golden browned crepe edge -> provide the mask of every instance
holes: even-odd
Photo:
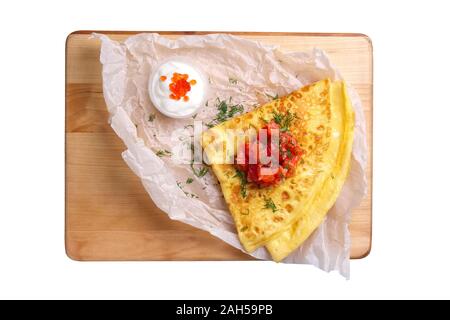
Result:
[[[344,131],[336,166],[333,171],[325,180],[323,188],[325,191],[321,192],[317,197],[313,199],[307,210],[313,211],[301,215],[302,219],[294,223],[285,231],[276,238],[267,244],[266,247],[275,262],[281,261],[302,244],[322,222],[328,212],[334,204],[346,180],[350,167],[351,154],[353,142],[354,126],[354,112],[349,98],[347,92],[345,82],[333,82],[332,86],[339,86],[342,93],[344,112]],[[334,95],[330,93],[332,98]]]

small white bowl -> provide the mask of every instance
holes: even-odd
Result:
[[[195,62],[185,57],[178,56],[174,56],[160,62],[154,69],[149,77],[148,88],[149,96],[156,109],[166,116],[179,119],[188,118],[199,112],[199,109],[204,106],[208,91],[208,81],[201,69]],[[195,79],[197,82],[188,93],[190,100],[186,102],[182,100],[174,100],[169,98],[170,92],[168,88],[171,76],[175,72],[189,74],[190,78]],[[161,74],[168,77],[161,86],[160,79]],[[183,114],[183,107],[187,109]],[[180,108],[180,112],[176,109]]]

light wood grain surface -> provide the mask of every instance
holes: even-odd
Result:
[[[90,32],[76,32],[68,36],[66,46],[66,250],[69,257],[76,260],[247,260],[252,258],[206,232],[170,219],[155,206],[138,179],[122,160],[121,153],[126,148],[108,125],[108,115],[102,92],[101,65],[99,61],[100,41],[89,39]],[[369,164],[366,171],[369,183],[369,193],[358,208],[353,211],[350,229],[352,242],[351,258],[361,258],[367,256],[371,247],[372,201],[372,48],[370,40],[362,34],[305,34],[283,33],[237,33],[243,37],[277,45],[287,51],[305,51],[316,47],[324,49],[347,81],[355,87],[361,97],[367,122],[368,142],[370,147]],[[133,33],[127,32],[103,32],[116,40],[124,40]],[[193,32],[166,33],[165,37],[174,38],[184,34],[197,34]]]

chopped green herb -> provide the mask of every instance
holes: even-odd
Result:
[[[292,155],[293,156],[291,151],[292,150],[288,149],[287,148],[286,153],[288,159],[292,159]]]
[[[227,100],[221,100],[217,97],[216,107],[218,111],[217,115],[216,116],[212,121],[205,125],[209,126],[207,127],[212,127],[218,124],[228,120],[234,117],[236,114],[244,112],[244,108],[242,104],[232,104],[232,99],[231,97]]]
[[[246,175],[243,171],[236,169],[236,173],[234,177],[237,177],[240,181],[240,192],[242,197],[245,198],[247,197],[247,185],[248,183]]]
[[[288,111],[284,114],[274,111],[273,114],[273,120],[280,126],[280,130],[283,132],[288,131],[290,126],[292,122],[296,117],[294,113],[293,115],[290,111]]]
[[[190,184],[194,181],[193,178],[189,177],[188,179],[187,177],[186,184]]]
[[[222,101],[221,100],[217,106],[218,111],[217,117],[216,119],[220,122],[226,121],[227,117],[228,106],[225,100]]]
[[[205,166],[200,167],[202,168],[197,169],[195,168],[193,163],[190,164],[190,165],[193,172],[195,176],[200,178],[204,176],[208,173],[209,169]]]
[[[229,83],[235,85],[238,83],[238,80],[233,78],[229,78]]]
[[[177,186],[183,191],[186,196],[193,198],[199,198],[198,196],[192,193],[186,192],[183,188],[183,186],[181,182],[177,182]]]
[[[265,204],[264,208],[266,209],[270,209],[273,211],[271,212],[276,212],[278,210],[275,204],[271,198],[264,198]]]
[[[280,113],[274,112],[273,120],[278,124],[281,125],[283,121],[283,115]]]
[[[271,95],[266,93],[266,96],[271,99],[273,100],[277,100],[279,97],[278,93],[274,96]]]
[[[158,150],[156,153],[156,155],[159,157],[170,156],[173,154],[169,151],[167,150]]]
[[[153,122],[156,117],[156,114],[153,113],[149,115],[148,120],[149,122]]]
[[[242,113],[244,110],[244,109],[243,105],[239,105],[234,105],[230,106],[228,113],[228,118],[231,118],[238,113]]]

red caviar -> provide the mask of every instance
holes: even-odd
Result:
[[[187,74],[173,73],[169,87],[171,93],[169,97],[174,100],[178,100],[182,99],[186,102],[190,100],[187,94],[191,89],[191,85],[196,85],[197,81],[193,79],[188,82],[189,75]],[[159,80],[164,81],[168,78],[165,76],[161,76]]]
[[[287,132],[281,132],[278,124],[272,121],[262,128],[263,129],[267,130],[267,149],[266,154],[270,157],[272,153],[272,146],[271,139],[274,130],[279,131],[279,144],[278,149],[279,157],[278,165],[273,165],[272,163],[262,164],[258,150],[260,133],[258,135],[258,139],[252,142],[245,142],[245,160],[243,164],[236,164],[237,168],[245,173],[248,181],[264,187],[274,185],[281,181],[284,178],[292,176],[295,171],[295,167],[303,154],[297,141],[291,133]],[[257,151],[257,156],[256,163],[252,164],[249,160],[250,154],[250,150]],[[265,169],[263,174],[263,168]]]

